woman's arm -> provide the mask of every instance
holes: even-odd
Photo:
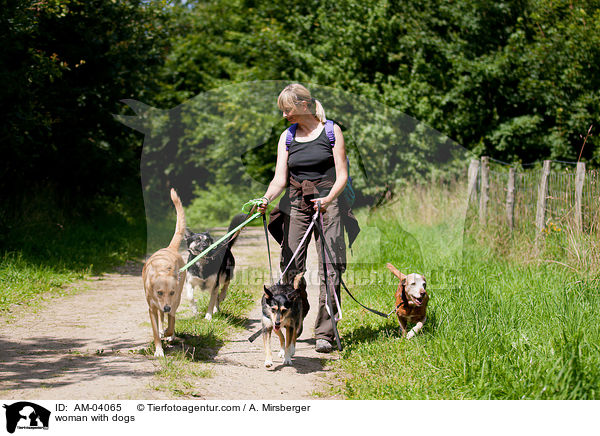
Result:
[[[348,173],[347,156],[346,154],[344,137],[340,128],[337,124],[334,124],[335,144],[332,150],[334,159],[336,174],[336,180],[332,188],[327,196],[322,198],[311,200],[314,202],[321,201],[321,211],[325,211],[328,205],[338,197],[343,191],[346,185],[348,178]],[[315,211],[316,209],[316,203],[315,205]]]
[[[266,209],[267,204],[276,199],[287,186],[288,178],[288,167],[287,163],[288,159],[288,152],[286,144],[287,129],[281,135],[278,144],[277,159],[275,173],[273,178],[266,192],[263,197],[263,204],[259,206],[259,210],[262,214]]]

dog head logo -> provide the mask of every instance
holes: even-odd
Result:
[[[51,412],[48,410],[34,403],[28,402],[18,402],[11,405],[4,405],[6,416],[6,428],[9,433],[14,433],[17,428],[22,429],[48,429]]]

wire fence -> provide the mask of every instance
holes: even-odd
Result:
[[[481,224],[504,226],[510,231],[533,232],[537,235],[568,228],[588,233],[599,233],[600,225],[600,172],[596,170],[585,170],[585,164],[553,161],[544,161],[543,167],[526,169],[501,162],[483,156],[480,161],[472,160],[469,172],[470,197],[474,206],[479,208],[479,220]]]

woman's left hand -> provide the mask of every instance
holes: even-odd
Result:
[[[316,211],[318,207],[317,202],[320,202],[320,212],[322,212],[322,213],[326,211],[326,209],[332,201],[328,198],[330,197],[324,197],[322,198],[318,198],[310,200],[314,203],[314,210]]]

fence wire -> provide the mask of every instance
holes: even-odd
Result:
[[[562,166],[563,162],[553,162],[547,182],[546,204],[544,214],[544,228],[548,231],[560,231],[567,227],[576,226],[576,167]],[[539,192],[543,169],[529,169],[515,168],[515,175],[513,225],[515,230],[522,231],[534,231],[536,227],[536,218]],[[507,204],[509,173],[509,166],[492,159],[489,163],[488,199],[486,220],[488,224],[508,225]],[[600,170],[587,170],[585,174],[582,192],[581,205],[581,224],[583,232],[600,234]],[[481,190],[481,165],[478,170],[477,197],[477,204],[480,208]]]

